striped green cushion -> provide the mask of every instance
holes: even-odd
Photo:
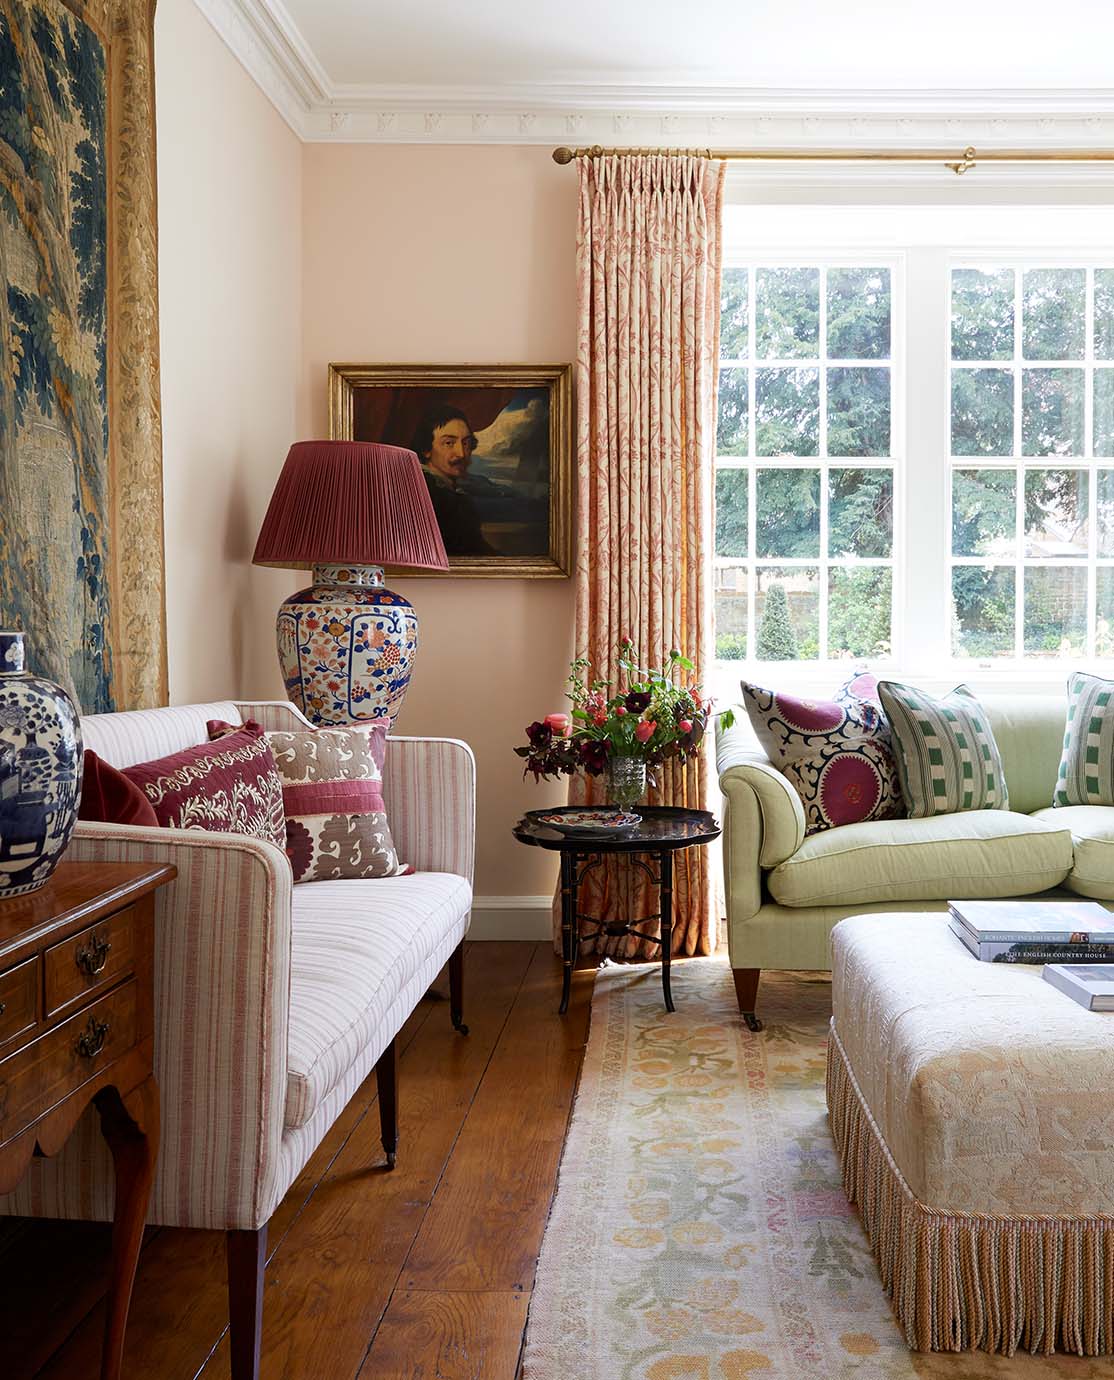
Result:
[[[1085,805],[1114,805],[1114,682],[1076,671],[1068,680],[1068,711],[1062,755],[1052,802],[1054,806]]]
[[[891,727],[900,782],[910,817],[917,818],[981,809],[1008,809],[1008,792],[1000,755],[989,721],[977,699],[966,686],[959,686],[940,700],[910,685],[880,680],[877,690]]]

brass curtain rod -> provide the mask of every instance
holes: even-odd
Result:
[[[560,165],[568,165],[578,158],[619,157],[659,153],[668,155],[695,156],[728,161],[774,161],[939,163],[957,174],[963,174],[979,162],[1016,163],[1070,162],[1081,163],[1114,162],[1114,149],[996,149],[979,153],[970,145],[957,157],[951,150],[837,149],[741,148],[735,149],[682,148],[607,148],[596,146],[578,148],[560,147],[553,150],[552,159]]]

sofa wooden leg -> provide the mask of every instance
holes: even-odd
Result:
[[[267,1249],[267,1224],[256,1230],[229,1230],[226,1235],[229,1294],[230,1336],[230,1380],[258,1380],[260,1371],[264,1278]]]
[[[468,1027],[463,1021],[464,957],[464,941],[462,940],[449,958],[450,1007],[451,1021],[455,1030],[466,1036],[469,1032]]]
[[[749,1029],[756,1032],[762,1030],[762,1023],[755,1013],[755,1008],[761,973],[761,969],[733,968],[732,971],[738,1005],[744,1021]]]
[[[375,1066],[383,1148],[386,1154],[388,1170],[395,1168],[398,1137],[397,1117],[398,1055],[396,1039],[392,1039],[381,1055]]]

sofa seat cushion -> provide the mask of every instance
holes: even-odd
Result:
[[[384,1025],[401,993],[410,986],[418,1000],[466,932],[472,891],[466,879],[450,873],[418,873],[404,877],[331,881],[293,888],[291,979],[285,1124],[288,1129],[302,1127],[367,1046],[385,1047],[395,1027]]]
[[[1052,823],[1004,810],[981,810],[932,817],[858,823],[808,837],[794,855],[768,874],[769,891],[782,906],[799,907],[918,900],[1003,897],[1037,892],[1061,883],[1072,866],[1072,837],[1065,821]]]
[[[1114,806],[1076,805],[1061,807],[1049,807],[1036,811],[1032,817],[1052,825],[1069,829],[1073,838],[1074,860],[1072,869],[1064,881],[1064,886],[1081,895],[1102,900],[1114,899]]]

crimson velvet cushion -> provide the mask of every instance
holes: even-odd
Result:
[[[817,700],[771,691],[743,681],[741,688],[750,723],[769,759],[791,783],[803,803],[808,834],[851,823],[898,817],[904,813],[898,775],[891,747],[889,727],[877,701],[874,677],[861,675],[844,684],[831,700]]]
[[[281,780],[286,822],[286,847],[293,869],[295,882],[398,876],[413,870],[399,861],[388,823],[382,791],[382,775],[386,749],[386,725],[375,723],[361,726],[268,732],[265,736],[272,749]],[[214,739],[236,730],[221,721],[210,721],[209,733]]]
[[[159,822],[154,809],[138,786],[121,771],[104,761],[91,748],[84,751],[82,786],[78,815],[79,819],[90,822],[157,826]]]
[[[281,782],[270,745],[258,725],[246,724],[216,742],[207,743],[125,769],[123,775],[138,787],[154,811],[159,826],[189,828],[259,837],[285,849],[286,835]]]

